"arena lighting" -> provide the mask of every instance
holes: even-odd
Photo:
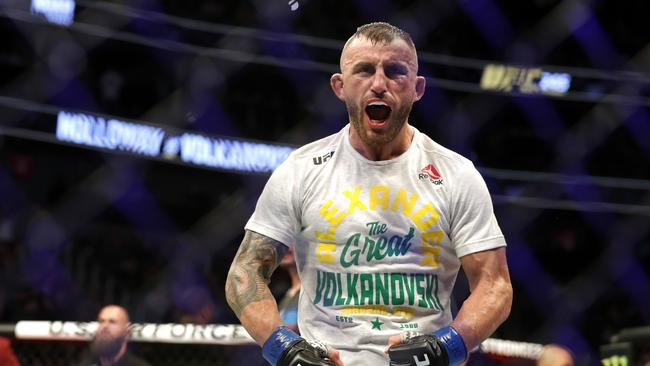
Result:
[[[38,15],[43,15],[48,22],[64,26],[69,26],[73,23],[74,17],[75,4],[74,0],[32,0],[30,10],[31,14]]]
[[[571,85],[571,75],[564,73],[557,73],[543,72],[538,84],[542,92],[548,94],[565,94],[569,89]]]
[[[57,116],[56,137],[59,141],[114,151],[119,151],[147,157],[160,158],[205,167],[255,173],[269,173],[285,160],[295,148],[288,146],[274,145],[248,141],[212,137],[192,132],[172,132],[159,127],[90,115],[83,113],[60,111]]]
[[[552,73],[544,71],[540,68],[527,68],[495,64],[488,64],[484,68],[480,84],[481,89],[489,90],[510,92],[516,90],[525,94],[536,94],[540,93],[550,95],[565,95],[570,88],[571,84],[571,75],[567,73]]]

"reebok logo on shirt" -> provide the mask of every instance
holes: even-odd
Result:
[[[432,184],[437,185],[442,185],[443,181],[440,174],[437,170],[433,164],[429,164],[422,169],[421,169],[417,177],[421,180],[429,180]]]

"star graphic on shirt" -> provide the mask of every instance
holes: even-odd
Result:
[[[374,329],[381,330],[381,327],[384,323],[378,320],[380,319],[377,318],[373,321],[371,321],[372,327],[371,329]]]

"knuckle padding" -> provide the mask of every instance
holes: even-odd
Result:
[[[285,350],[280,357],[277,364],[279,366],[295,366],[299,364],[302,366],[332,366],[335,364],[329,360],[322,358],[319,354],[318,350],[309,344],[306,340],[302,339]]]
[[[421,365],[444,366],[448,366],[448,360],[447,356],[438,343],[437,339],[429,335],[424,335],[415,337],[406,342],[391,346],[388,352],[389,353],[390,365]]]

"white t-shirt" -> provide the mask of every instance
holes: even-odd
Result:
[[[384,351],[389,336],[408,330],[430,333],[451,323],[450,296],[460,265],[459,258],[465,255],[507,245],[494,215],[491,200],[485,183],[471,161],[437,143],[413,127],[415,133],[410,148],[397,158],[384,161],[370,161],[357,152],[349,143],[349,123],[340,132],[299,148],[273,173],[266,185],[245,228],[293,247],[302,283],[298,315],[299,330],[304,338],[317,339],[338,349],[346,365],[381,365],[389,363]]]

